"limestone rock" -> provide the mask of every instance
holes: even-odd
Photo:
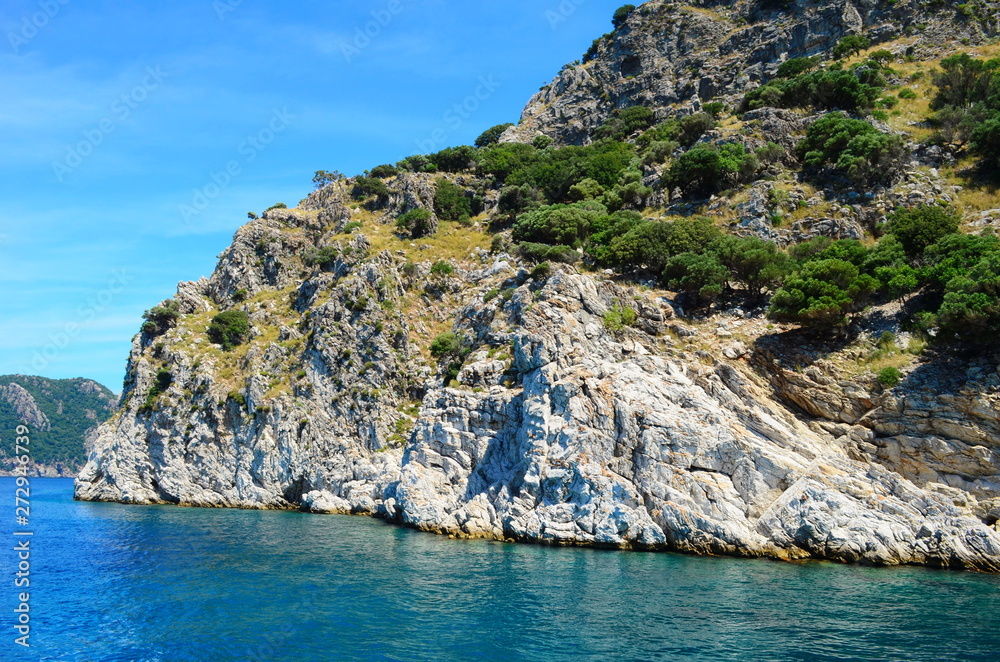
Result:
[[[49,418],[41,411],[32,395],[19,384],[12,382],[0,388],[0,394],[13,408],[22,423],[35,430],[47,432],[50,428]]]

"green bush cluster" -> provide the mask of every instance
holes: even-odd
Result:
[[[889,183],[898,175],[906,161],[907,153],[903,139],[898,136],[883,133],[866,121],[849,118],[842,113],[834,112],[826,115],[812,124],[807,131],[806,137],[798,146],[799,155],[806,165],[815,168],[830,165],[846,174],[855,182],[862,185]]]
[[[455,355],[461,350],[461,339],[453,332],[444,332],[436,337],[432,342],[429,349],[432,356],[439,358]]]
[[[980,60],[963,53],[941,60],[941,71],[932,78],[937,91],[930,107],[936,111],[933,118],[938,127],[938,138],[943,142],[968,143],[971,152],[992,168],[1000,164],[1000,59]]]
[[[612,19],[613,26],[617,29],[623,25],[631,14],[636,10],[636,6],[632,4],[627,4],[618,8],[615,12]]]
[[[208,335],[211,341],[222,346],[223,350],[228,351],[242,343],[248,338],[250,329],[249,318],[245,312],[238,310],[231,310],[220,313],[213,318],[208,329]]]
[[[179,305],[175,300],[170,299],[161,306],[157,306],[145,312],[143,315],[144,322],[141,328],[142,332],[151,338],[161,335],[171,328],[175,325],[180,316],[179,309]]]
[[[362,176],[355,177],[355,185],[353,191],[353,197],[357,200],[374,199],[376,204],[380,206],[388,202],[391,193],[384,181],[376,177]]]
[[[673,188],[679,188],[690,195],[704,195],[752,180],[759,169],[760,161],[754,153],[747,150],[743,144],[736,142],[719,145],[695,146],[684,153],[673,162],[663,179],[663,183]]]
[[[601,125],[594,133],[595,139],[609,139],[621,141],[638,131],[643,131],[651,127],[655,121],[654,111],[648,107],[640,106],[633,106],[616,112],[614,116]]]
[[[412,238],[419,238],[430,234],[432,227],[432,214],[428,209],[419,207],[408,211],[397,217],[396,224],[397,230],[403,233],[409,234]]]
[[[330,269],[340,256],[338,249],[333,246],[324,246],[309,250],[303,257],[303,261],[305,265],[310,267],[317,266],[323,269]]]
[[[838,41],[833,50],[833,58],[840,59],[857,54],[871,46],[870,39],[862,35],[851,34],[845,36]]]
[[[474,142],[475,147],[482,148],[498,143],[499,139],[506,130],[515,125],[512,123],[504,123],[490,128],[483,132]]]
[[[459,221],[470,218],[472,212],[470,199],[466,194],[464,190],[447,179],[443,179],[437,183],[434,200],[434,206],[435,212],[439,218],[444,220]]]
[[[850,112],[863,112],[874,107],[886,84],[885,70],[882,64],[873,59],[856,65],[847,70],[837,67],[797,74],[788,78],[777,78],[747,93],[742,101],[741,110],[746,111],[764,107],[795,108],[810,108],[820,110],[842,110]]]

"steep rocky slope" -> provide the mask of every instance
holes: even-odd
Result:
[[[434,213],[435,184],[445,178],[472,192],[480,183],[468,175],[401,174],[386,177],[387,195],[361,202],[355,193],[359,180],[333,181],[290,209],[271,209],[239,230],[211,278],[178,286],[175,323],[135,337],[118,413],[103,426],[75,486],[77,499],[366,514],[453,536],[794,559],[816,558],[883,564],[911,563],[1000,572],[1000,377],[995,360],[912,354],[876,344],[884,328],[899,330],[897,301],[861,319],[858,340],[817,340],[745,307],[719,305],[712,315],[686,315],[674,293],[587,266],[538,267],[506,247],[506,232],[490,237],[486,225],[502,225],[496,189],[477,192],[482,210],[470,224],[443,220]],[[571,67],[528,105],[522,122],[503,138],[530,142],[539,131],[566,143],[584,143],[614,108],[644,102],[665,117],[765,78],[777,59],[827,51],[844,32],[863,30],[885,40],[917,21],[915,5],[900,3],[798,3],[779,13],[753,5],[645,3],[583,67]],[[932,167],[943,156],[913,149],[915,157],[902,182],[859,201],[827,201],[801,183],[793,191],[798,215],[790,225],[772,224],[774,179],[758,181],[735,199],[713,197],[701,210],[722,224],[787,244],[817,235],[863,237],[898,199],[954,200],[962,191]],[[762,130],[769,141],[794,143],[804,124],[795,112],[762,108],[731,131]],[[251,328],[247,340],[227,351],[206,332],[221,311],[245,312]],[[916,47],[933,50],[954,8],[919,12],[925,34]],[[424,208],[434,233],[414,240],[394,231],[398,216]],[[896,361],[906,371],[900,385],[883,387],[872,372],[878,361]],[[958,24],[972,43],[996,31],[991,17]]]
[[[715,98],[733,104],[745,91],[773,77],[778,66],[788,59],[812,56],[828,57],[842,36],[862,33],[876,45],[903,37],[911,40],[912,53],[920,57],[952,48],[958,43],[979,43],[1000,32],[1000,12],[994,3],[977,3],[974,16],[963,13],[952,3],[917,0],[872,0],[817,2],[799,0],[787,2],[646,2],[630,15],[622,28],[599,39],[588,62],[569,64],[527,103],[518,126],[510,128],[504,140],[527,142],[540,132],[566,145],[590,142],[593,132],[619,109],[640,105],[656,108],[659,119],[695,112],[707,101]]]

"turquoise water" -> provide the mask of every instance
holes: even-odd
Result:
[[[557,548],[455,540],[398,528],[371,519],[290,513],[124,506],[73,502],[71,480],[32,480],[32,647],[28,652],[13,644],[14,587],[5,579],[0,659],[82,661],[379,660],[907,660],[1000,660],[1000,577],[909,568],[885,569]],[[13,479],[0,479],[4,520],[13,522]],[[15,560],[11,544],[3,544],[3,571],[10,578]],[[4,536],[12,542],[12,526],[4,525]]]

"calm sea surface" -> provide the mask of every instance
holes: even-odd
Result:
[[[857,660],[1000,660],[1000,577],[918,569],[876,569],[816,563],[798,564],[448,540],[363,518],[290,513],[73,503],[71,480],[32,479],[31,649],[15,646],[14,479],[0,479],[4,520],[1,660],[107,661],[354,660]]]

